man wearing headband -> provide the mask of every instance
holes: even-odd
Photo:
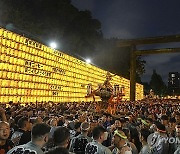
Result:
[[[169,154],[169,144],[170,143],[166,142],[168,138],[167,133],[165,126],[161,123],[157,121],[155,123],[156,127],[156,131],[152,134],[152,139],[150,141],[152,140],[154,142],[149,142],[148,140],[148,143],[150,143],[150,146],[152,150],[151,151],[155,153],[162,154]]]
[[[114,154],[132,154],[132,150],[128,144],[128,142],[127,137],[124,132],[120,130],[116,130],[115,132],[114,130],[114,143],[115,147],[112,152]]]
[[[85,148],[88,143],[92,141],[93,140],[89,137],[87,135],[90,128],[90,124],[87,122],[83,122],[80,127],[81,131],[81,135],[80,133],[77,137],[74,137],[71,141],[69,151],[77,154],[81,154],[85,152]]]

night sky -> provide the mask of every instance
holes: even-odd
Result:
[[[72,0],[72,4],[81,10],[91,10],[93,18],[98,19],[102,24],[102,28],[103,34],[105,38],[109,38],[116,37],[120,39],[132,39],[139,38],[160,36],[171,35],[175,35],[180,34],[180,10],[179,8],[180,4],[180,0]],[[180,72],[180,51],[179,53],[154,55],[144,56],[143,59],[146,60],[146,73],[142,76],[142,81],[149,81],[152,74],[153,69],[156,69],[157,73],[158,73],[162,76],[164,81],[167,83],[168,75],[169,72]],[[168,47],[180,47],[180,43],[170,43],[172,44],[162,45],[162,44],[154,46],[154,48],[159,48],[159,47],[163,48]]]

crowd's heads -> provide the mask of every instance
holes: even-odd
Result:
[[[164,125],[168,125],[168,116],[166,115],[162,115],[161,118],[161,123]]]
[[[10,127],[8,123],[3,121],[0,121],[0,140],[7,140],[10,134]]]
[[[64,148],[57,147],[57,148],[52,149],[47,152],[46,154],[69,154],[69,153],[68,149]]]
[[[121,147],[126,143],[127,137],[125,134],[122,130],[115,130],[114,133],[114,137],[113,141],[115,146],[117,147]]]
[[[101,126],[98,126],[94,128],[92,132],[93,139],[97,140],[101,143],[105,140],[107,139],[106,133],[106,129]]]
[[[70,123],[68,120],[67,128],[70,130],[74,130],[74,125],[75,125],[74,121],[70,121]]]
[[[114,124],[116,129],[121,128],[122,127],[122,123],[121,123],[120,119],[116,119]]]
[[[28,118],[26,117],[21,117],[18,121],[18,127],[21,129],[26,130],[24,131],[30,130],[30,126],[31,126]]]
[[[138,123],[139,123],[141,128],[149,128],[151,123],[150,124],[149,120],[143,117],[144,118],[138,118]]]
[[[154,120],[150,117],[149,117],[145,120],[150,124],[148,125],[152,125],[153,121]]]
[[[144,129],[141,129],[140,134],[140,139],[143,143],[143,141],[146,142],[147,142],[147,140],[148,136],[152,133],[146,128],[142,128]]]
[[[125,127],[127,123],[129,120],[129,119],[125,117],[121,117],[120,120],[122,128],[123,127]]]
[[[180,112],[177,112],[175,116],[176,122],[176,123],[180,123]]]
[[[180,123],[178,123],[175,128],[177,129],[175,129],[176,131],[176,136],[180,138]]]
[[[57,125],[58,126],[63,126],[64,122],[62,117],[61,119],[58,120]]]
[[[125,136],[127,136],[127,139],[130,140],[131,140],[131,134],[129,129],[127,128],[122,128],[123,133],[124,131]],[[119,130],[121,130],[120,128]]]
[[[36,117],[34,121],[34,124],[41,123],[43,122],[43,119],[39,116],[40,117]]]
[[[76,131],[80,131],[81,123],[82,122],[77,122],[74,124],[74,128]]]
[[[90,128],[90,123],[86,122],[83,122],[80,127],[81,127],[81,131],[83,132],[87,132]]]
[[[107,115],[105,113],[102,117],[102,121],[103,123],[106,122],[107,118]]]
[[[61,147],[65,147],[66,148],[68,146],[70,137],[70,133],[68,128],[64,127],[58,127],[54,132],[53,137],[55,144]]]
[[[156,120],[155,124],[157,128],[157,131],[160,133],[166,133],[166,129],[164,125],[161,123],[157,121]]]
[[[37,141],[42,142],[42,144],[44,144],[48,142],[50,129],[51,129],[49,125],[48,127],[48,125],[44,123],[39,123],[41,124],[35,124],[32,129],[32,133],[31,131],[32,135],[32,141],[36,142]]]
[[[57,120],[54,118],[50,120],[50,126],[55,127],[57,126]]]
[[[50,117],[47,116],[43,118],[43,122],[47,124],[49,123]]]
[[[176,125],[176,121],[174,117],[169,119],[169,124],[172,129],[174,129]]]

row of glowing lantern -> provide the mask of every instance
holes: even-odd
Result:
[[[78,87],[83,84],[86,85],[88,84],[86,83],[93,83],[95,85],[99,85],[97,84],[102,82],[93,81],[93,79],[91,80],[86,79],[81,79],[69,77],[63,76],[65,77],[57,78],[53,78],[55,79],[43,77],[33,75],[25,74],[16,73],[12,72],[4,71],[0,71],[0,80],[5,80],[3,81],[7,84],[12,83],[14,86],[16,82],[22,83],[22,85],[24,85],[40,83],[43,85],[43,83],[46,84],[50,84],[61,85],[65,86]]]
[[[79,66],[79,68],[77,67],[78,68],[73,68],[67,65],[58,63],[54,63],[50,61],[47,61],[43,63],[43,61],[41,61],[41,58],[37,56],[29,56],[26,60],[22,58],[17,58],[10,56],[9,56],[5,54],[1,54],[0,60],[3,62],[4,62],[3,66],[1,67],[5,68],[4,65],[7,65],[6,68],[12,68],[10,67],[14,68],[14,65],[18,65],[23,66],[25,65],[26,61],[29,61],[34,64],[42,66],[41,67],[40,69],[44,68],[42,69],[46,71],[52,70],[50,71],[52,71],[54,66],[55,67],[58,69],[60,68],[60,72],[62,69],[63,71],[68,70],[69,73],[76,74],[78,75],[79,74],[88,76],[93,75],[95,78],[100,79],[102,80],[103,78],[101,73],[101,75],[97,73],[92,73],[93,70],[89,70],[86,68],[87,69],[83,71]],[[4,64],[6,63],[7,61],[7,64]],[[33,59],[34,58],[36,59]]]
[[[34,102],[32,103],[41,102],[47,102],[52,101],[53,103],[68,102],[74,102],[74,101],[78,102],[83,101],[87,101],[87,99],[83,97],[35,97],[19,96],[1,96],[0,99],[0,103],[8,103],[9,101],[13,101],[15,103],[27,103]],[[92,99],[89,99],[89,101],[92,101]]]
[[[63,57],[67,60],[71,62],[77,62],[77,59],[66,54],[59,52],[62,54],[59,54],[58,52],[60,51],[57,51],[53,49],[41,44],[41,46],[44,48],[41,48],[45,51],[41,54],[39,52],[41,51],[37,51],[36,48],[28,47],[27,42],[28,39],[24,37],[7,30],[6,30],[2,28],[0,28],[0,43],[1,43],[5,46],[10,46],[8,47],[15,48],[17,46],[16,43],[20,43],[18,45],[18,47],[24,51],[27,51],[32,50],[32,53],[39,55],[46,55],[46,53],[57,53],[56,56],[61,55],[61,57]],[[100,69],[96,67],[91,68],[95,70],[95,71],[99,71],[99,73],[104,73],[104,70]],[[40,44],[34,41],[30,40],[30,42],[34,42],[36,44]],[[53,57],[53,55],[52,54],[49,58],[51,59],[55,59],[51,57]],[[81,60],[78,60],[78,62],[80,61],[81,63]],[[46,56],[48,57],[48,55]],[[23,47],[20,47],[21,46]]]
[[[7,96],[15,95],[19,96],[17,95],[33,96],[60,96],[75,97],[84,97],[86,93],[86,90],[83,91],[83,90],[78,92],[73,89],[69,89],[71,88],[68,89],[73,91],[65,91],[67,92],[63,91],[64,92],[60,91],[57,91],[43,90],[26,89],[22,89],[8,88],[0,88],[0,96],[4,96],[8,95]]]
[[[57,61],[57,55],[51,54],[49,54],[43,51],[38,50],[34,48],[29,47],[26,45],[19,44],[10,40],[2,39],[0,39],[0,43],[2,43],[1,52],[4,53],[8,53],[13,55],[16,56],[24,58],[28,58],[29,59],[34,56],[40,56],[36,59],[41,59],[37,61],[39,61],[44,62],[42,61],[48,60],[52,60],[53,62]],[[73,57],[66,55],[72,60],[67,60],[61,57],[62,58],[58,58],[58,61],[65,64],[74,66],[74,67],[78,66],[82,66],[82,69],[88,66],[84,66],[80,65],[74,60],[76,58],[71,58]],[[91,67],[92,71],[94,69],[96,71],[100,73],[102,73],[103,70],[100,69],[95,67]],[[46,59],[43,59],[44,57]],[[92,65],[87,65],[90,66]],[[43,58],[41,58],[42,56]],[[28,54],[29,53],[31,54]]]

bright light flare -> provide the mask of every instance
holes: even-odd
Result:
[[[86,59],[86,63],[89,63],[87,64],[91,63],[91,59]]]
[[[51,48],[55,49],[57,46],[58,45],[54,42],[51,42],[50,45]]]

